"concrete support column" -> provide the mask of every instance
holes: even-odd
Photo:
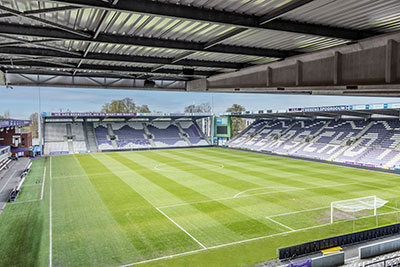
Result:
[[[302,62],[299,60],[297,60],[296,63],[296,86],[298,86],[302,85]]]
[[[272,69],[271,67],[267,67],[266,74],[267,79],[266,84],[267,87],[271,87],[272,85]]]
[[[397,63],[397,52],[398,54],[397,47],[398,45],[396,41],[395,41],[391,39],[387,41],[386,50],[386,55],[385,76],[385,82],[388,83],[392,83],[396,81]]]
[[[338,85],[341,84],[342,76],[342,55],[340,52],[336,51],[334,55],[334,59],[333,74],[333,79],[334,85]]]

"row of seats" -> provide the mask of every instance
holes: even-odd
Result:
[[[261,120],[254,123],[238,136],[228,142],[228,146],[238,148],[282,154],[324,160],[334,161],[388,168],[395,168],[400,167],[400,121],[395,119],[345,120]]]
[[[167,121],[145,122],[138,121],[130,122],[114,122],[105,121],[101,122],[88,122],[86,126],[82,123],[63,123],[59,122],[51,123],[46,123],[44,128],[45,154],[63,154],[87,152],[90,143],[92,150],[96,147],[100,150],[111,150],[138,149],[160,147],[174,147],[205,146],[210,144],[193,121],[179,121],[175,122]],[[85,135],[85,129],[89,132]]]
[[[117,122],[104,122],[94,123],[94,131],[99,150],[132,149],[158,147],[180,147],[210,145],[208,142],[203,136],[195,124],[191,121],[174,122],[168,121],[160,121],[156,122],[129,122],[125,123]]]
[[[44,128],[44,133],[45,149],[44,147],[45,154],[67,154],[70,152],[79,153],[87,150],[83,125],[82,123],[60,123],[47,123]],[[68,142],[72,142],[72,149],[71,152],[69,147]]]
[[[11,163],[11,159],[7,158],[3,159],[0,163],[0,171],[1,171],[8,168],[10,163]]]

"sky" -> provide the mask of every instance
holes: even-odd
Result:
[[[209,103],[212,107],[214,113],[221,113],[234,104],[240,104],[250,111],[283,109],[299,107],[309,107],[354,104],[364,104],[400,102],[400,98],[356,97],[295,95],[257,94],[229,93],[162,92],[154,91],[114,90],[78,88],[20,87],[7,88],[0,85],[0,116],[9,110],[10,117],[16,119],[28,119],[30,114],[34,112],[56,112],[69,110],[73,112],[99,112],[104,103],[123,98],[128,97],[132,98],[137,105],[147,104],[151,111],[159,111],[167,113],[174,112],[182,112],[186,106],[193,104]],[[39,90],[41,98],[39,102]]]

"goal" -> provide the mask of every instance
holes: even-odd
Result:
[[[334,219],[334,213],[335,209],[345,212],[349,213],[353,213],[358,212],[364,210],[373,210],[374,212],[374,216],[378,215],[377,214],[377,209],[385,205],[388,201],[383,200],[379,198],[376,196],[367,196],[369,197],[365,197],[359,198],[346,200],[331,202],[331,224],[333,223]]]

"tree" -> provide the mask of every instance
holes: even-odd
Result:
[[[32,123],[30,125],[22,127],[23,132],[24,131],[27,131],[32,132],[32,138],[38,138],[39,136],[38,129],[39,131],[39,120],[38,122],[39,116],[37,112],[34,112],[36,113],[32,113],[29,117],[29,119]]]
[[[32,124],[30,126],[30,130],[32,133],[32,137],[34,138],[38,138],[39,136],[38,131],[39,125],[39,121],[38,123],[39,116],[37,112],[30,114],[29,120],[33,121],[32,122]]]
[[[204,103],[197,105],[193,104],[185,107],[184,110],[185,113],[210,113],[211,111],[211,107],[209,103]]]
[[[4,115],[0,115],[0,118],[7,119],[11,118],[10,117],[10,111],[8,110],[4,112]]]
[[[150,109],[149,109],[148,105],[141,105],[143,106],[139,106],[138,109],[138,113],[151,113]]]
[[[232,137],[236,136],[239,133],[246,127],[245,121],[241,118],[235,117],[231,117],[232,131]],[[246,110],[245,107],[242,106],[238,104],[233,104],[233,105],[225,111],[233,113],[236,112],[242,112]]]
[[[123,98],[125,99],[111,101],[111,103],[107,103],[103,104],[101,111],[101,112],[106,113],[149,113],[151,112],[148,106],[146,105],[141,106],[137,105],[134,103],[132,98]]]

